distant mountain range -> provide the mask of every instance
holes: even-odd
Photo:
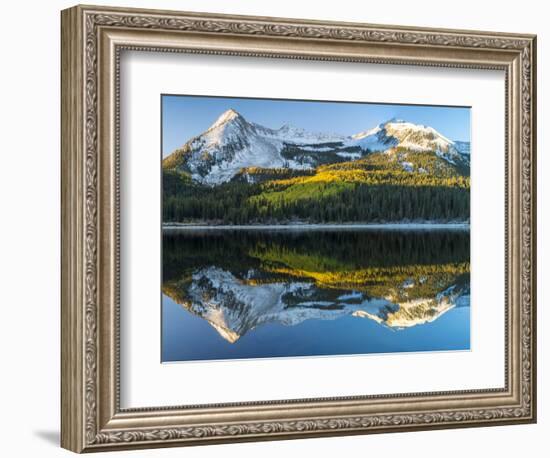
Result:
[[[312,132],[286,124],[278,129],[272,129],[247,120],[235,110],[229,108],[205,132],[189,140],[163,160],[163,169],[184,173],[197,183],[213,186],[219,185],[243,176],[248,180],[252,179],[246,172],[252,169],[283,169],[299,171],[311,171],[322,165],[358,161],[373,153],[387,153],[386,161],[398,164],[406,172],[437,173],[438,168],[448,173],[455,170],[457,175],[469,175],[470,151],[470,142],[453,142],[431,127],[396,119],[392,119],[366,131],[350,136],[321,132]],[[415,161],[414,153],[429,153],[434,155],[434,170],[428,170]]]

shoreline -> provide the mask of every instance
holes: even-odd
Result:
[[[378,223],[336,224],[285,224],[263,225],[215,225],[193,224],[182,224],[172,223],[170,224],[162,224],[162,230],[262,230],[324,230],[345,229],[369,229],[376,230],[380,229],[393,230],[470,230],[470,223]]]

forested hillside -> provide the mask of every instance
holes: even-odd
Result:
[[[470,178],[433,155],[416,154],[410,167],[416,167],[421,172],[407,171],[388,160],[385,153],[374,153],[360,160],[321,166],[312,171],[300,173],[288,170],[245,169],[231,181],[213,187],[194,182],[187,173],[168,169],[163,171],[163,221],[184,223],[205,222],[220,224],[286,223],[291,222],[324,223],[409,221],[429,220],[434,221],[468,221],[470,208]]]

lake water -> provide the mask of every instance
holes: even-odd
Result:
[[[168,230],[163,232],[162,330],[162,362],[279,357],[343,355],[402,352],[465,350],[470,349],[470,239],[468,230],[385,230],[353,227],[331,228],[262,229],[194,229]]]

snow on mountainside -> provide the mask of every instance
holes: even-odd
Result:
[[[455,147],[461,154],[469,157],[470,155],[470,142],[460,141],[455,141],[454,144]]]
[[[374,128],[349,137],[335,134],[312,132],[286,124],[278,129],[273,129],[250,122],[232,108],[225,112],[203,133],[191,139],[165,159],[162,165],[166,168],[188,172],[194,180],[204,184],[215,185],[229,181],[242,169],[251,167],[268,168],[286,168],[298,170],[313,169],[322,163],[359,159],[365,154],[388,151],[398,148],[403,148],[411,152],[434,152],[442,159],[454,165],[458,161],[469,163],[469,156],[464,153],[466,147],[464,141],[458,146],[431,127],[413,124],[405,121],[393,119]]]
[[[258,124],[253,123],[252,125],[265,136],[283,141],[288,143],[303,144],[312,144],[336,142],[342,142],[348,137],[336,134],[317,132],[311,132],[285,123],[281,128],[275,130],[264,127]]]
[[[368,131],[354,135],[352,138],[364,149],[368,149],[371,151],[381,151],[396,147],[402,148],[415,152],[434,152],[439,156],[451,163],[456,159],[460,159],[460,153],[453,141],[447,138],[431,127],[423,125],[419,125],[396,119],[392,119]]]
[[[308,144],[314,149],[315,144],[330,142],[342,142],[345,137],[319,133],[314,133],[286,125],[277,130],[268,128],[254,123],[250,123],[234,110],[230,109],[223,113],[206,132],[193,138],[173,154],[178,154],[182,160],[176,167],[189,172],[194,180],[207,184],[218,184],[228,181],[243,168],[250,167],[277,168],[285,167],[295,169],[311,168],[311,164],[305,164],[283,158],[281,153],[286,143],[303,144]],[[170,160],[170,155],[165,161]]]

